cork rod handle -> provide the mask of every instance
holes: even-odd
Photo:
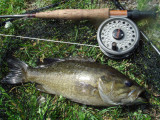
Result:
[[[44,12],[36,13],[35,16],[37,18],[45,18],[60,19],[76,20],[87,19],[97,19],[97,18],[101,19],[105,19],[109,18],[109,9],[107,8],[104,8],[100,9],[69,9],[57,10]]]

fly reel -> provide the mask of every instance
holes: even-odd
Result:
[[[127,18],[124,18],[120,17],[118,18],[110,18],[104,21],[99,27],[97,34],[97,38],[99,46],[103,53],[109,57],[116,59],[119,59],[128,57],[137,47],[139,45],[140,33],[138,28],[134,22]]]

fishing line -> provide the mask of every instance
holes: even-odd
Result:
[[[20,36],[12,35],[0,34],[0,36],[7,37],[13,37],[22,39],[26,39],[40,41],[44,41],[49,42],[60,43],[65,44],[76,45],[81,46],[94,47],[99,48],[99,46],[95,45],[84,44],[71,42],[60,41],[48,39],[43,39],[30,37]]]

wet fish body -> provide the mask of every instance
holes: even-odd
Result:
[[[24,82],[34,82],[38,84],[38,89],[42,91],[47,93],[61,95],[73,101],[87,105],[102,106],[125,105],[129,105],[138,103],[143,101],[143,98],[139,97],[139,96],[143,90],[140,86],[118,71],[111,67],[97,63],[85,60],[81,60],[59,59],[53,59],[53,61],[48,64],[39,66],[35,67],[37,68],[28,67],[28,65],[21,61],[17,59],[9,59],[8,62],[11,68],[10,72],[2,81],[3,83],[16,84]]]

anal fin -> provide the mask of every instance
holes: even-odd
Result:
[[[36,85],[36,89],[39,91],[43,92],[47,92],[43,87],[43,85],[37,84]]]

